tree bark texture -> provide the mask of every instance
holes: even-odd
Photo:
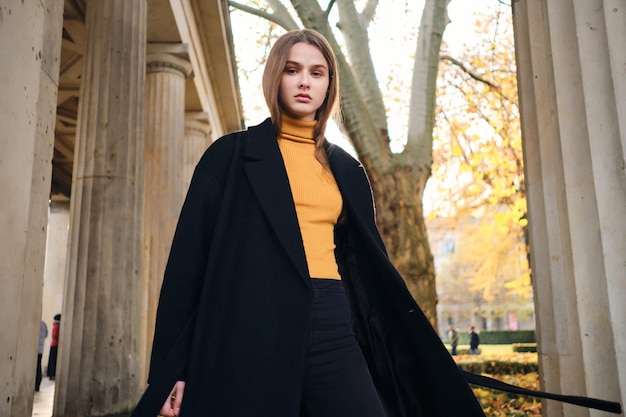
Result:
[[[375,168],[368,171],[374,192],[378,225],[393,262],[403,277],[409,290],[424,312],[433,326],[437,323],[436,307],[437,299],[434,262],[429,243],[423,215],[422,197],[424,188],[430,172],[408,164],[397,164],[387,171],[381,172]]]

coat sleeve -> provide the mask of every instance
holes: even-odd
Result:
[[[183,328],[194,328],[192,323],[205,276],[205,272],[214,226],[214,220],[219,209],[222,187],[215,175],[209,169],[211,153],[207,151],[196,167],[189,189],[178,220],[165,272],[158,305],[148,382],[152,383],[156,372],[163,366],[176,366],[180,369],[186,368],[186,363],[165,363],[175,361],[186,361],[186,358],[178,357],[172,359],[171,351],[175,343],[180,343]]]
[[[155,329],[147,388],[132,413],[132,417],[155,417],[176,380],[185,380],[188,359],[198,306],[201,291],[207,279],[206,272],[216,222],[222,205],[223,187],[232,159],[236,141],[228,139],[235,133],[221,138],[212,144],[201,158],[194,172],[178,221],[164,275],[157,311]]]

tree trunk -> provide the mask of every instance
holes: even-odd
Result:
[[[423,213],[422,197],[429,171],[421,170],[414,165],[402,164],[397,164],[384,173],[374,169],[368,171],[374,192],[376,204],[377,223],[392,261],[402,276],[409,290],[431,323],[436,328],[437,319],[436,310],[437,300],[434,263],[426,231]]]

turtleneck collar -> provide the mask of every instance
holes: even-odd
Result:
[[[281,114],[281,138],[294,141],[310,143],[314,141],[314,130],[317,123],[317,120],[309,121],[304,121],[292,118],[284,114]]]

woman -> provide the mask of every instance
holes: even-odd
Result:
[[[51,333],[51,338],[49,355],[47,371],[47,375],[50,380],[55,380],[56,372],[57,356],[59,339],[61,314],[56,314],[53,318],[53,323]]]
[[[328,43],[318,32],[303,30],[289,32],[278,39],[269,54],[263,78],[263,91],[272,117],[259,125],[221,138],[210,147],[198,163],[179,220],[165,274],[157,316],[148,388],[134,412],[135,416],[165,415],[239,417],[319,417],[484,416],[479,405],[446,349],[414,301],[389,260],[375,223],[374,207],[369,183],[362,165],[343,150],[324,141],[325,128],[336,107],[339,95],[338,64]]]

